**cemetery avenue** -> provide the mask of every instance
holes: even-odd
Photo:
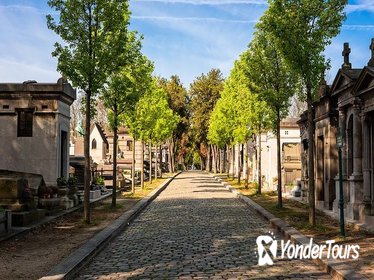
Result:
[[[368,0],[23,0],[0,0],[0,92],[0,280],[125,279],[321,279],[354,280],[374,279],[374,34],[374,3]]]
[[[275,261],[274,265],[265,269],[256,265],[258,261],[256,254],[256,237],[266,232],[270,228],[267,222],[207,174],[190,172],[179,175],[134,222],[94,259],[90,265],[80,273],[77,279],[259,279],[331,279],[329,275],[321,271],[311,261],[301,260],[285,260]]]

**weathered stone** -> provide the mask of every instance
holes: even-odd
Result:
[[[56,185],[56,179],[61,176],[67,177],[69,164],[68,159],[70,124],[70,106],[76,97],[75,91],[67,82],[60,79],[57,83],[51,83],[47,84],[41,83],[4,83],[0,84],[0,169],[39,174],[43,176],[48,185]]]
[[[338,169],[338,144],[341,143],[342,165],[342,179],[345,213],[347,218],[363,223],[367,223],[374,218],[374,96],[374,69],[372,68],[374,59],[374,38],[370,47],[372,56],[367,66],[362,69],[352,69],[349,60],[350,49],[348,43],[345,43],[343,52],[344,62],[331,85],[322,84],[319,99],[314,103],[315,151],[315,177],[316,207],[327,210],[339,211],[340,189]],[[306,113],[304,113],[299,121],[304,153],[308,150],[307,136],[304,132],[306,127]],[[306,159],[303,163],[303,180],[304,186],[308,187]],[[340,141],[336,141],[338,134]]]

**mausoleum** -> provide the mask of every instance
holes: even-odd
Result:
[[[348,43],[345,43],[343,52],[344,62],[337,74],[332,85],[323,84],[320,89],[319,98],[314,104],[315,175],[316,204],[318,208],[338,212],[339,191],[338,168],[338,158],[337,135],[341,133],[342,141],[342,167],[345,209],[347,217],[367,224],[374,225],[374,38],[370,46],[371,52],[371,57],[367,65],[362,69],[353,69],[349,60],[350,49]],[[308,191],[307,159],[308,143],[306,112],[298,123],[301,130],[303,167],[302,178],[305,192]]]
[[[61,77],[56,83],[38,83],[35,81],[28,81],[21,83],[0,83],[0,170],[6,170],[38,174],[42,175],[47,185],[56,185],[56,179],[61,176],[68,177],[69,157],[70,106],[76,98],[76,92],[68,82]]]

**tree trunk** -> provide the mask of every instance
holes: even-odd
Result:
[[[212,169],[213,173],[215,173],[216,175],[217,171],[217,157],[216,150],[214,145],[211,145],[212,155]]]
[[[232,149],[231,147],[232,152],[231,156],[232,158],[231,157],[232,163],[231,162],[232,169],[232,178],[235,179],[235,145],[232,145]]]
[[[211,164],[211,152],[210,145],[208,145],[207,148],[207,158],[206,167],[206,171],[210,172],[211,170],[210,166]]]
[[[117,112],[114,112],[114,125],[113,152],[113,177],[112,196],[112,201],[111,208],[114,209],[116,208],[116,202],[117,182],[117,136],[118,132],[117,123],[117,119],[118,117]]]
[[[145,143],[141,142],[141,188],[144,189],[144,144]]]
[[[281,160],[280,133],[280,123],[281,121],[280,116],[280,112],[278,109],[277,114],[277,164],[278,180],[278,184],[277,188],[278,192],[278,208],[282,208],[283,207],[282,200],[282,183],[281,164]]]
[[[227,177],[230,178],[230,154],[229,145],[226,145],[226,167]]]
[[[149,142],[149,182],[152,183],[152,144],[153,143]]]
[[[172,138],[171,143],[171,164],[172,168],[171,172],[175,172],[176,171],[175,160],[174,148],[175,146],[174,140]]]
[[[169,140],[168,147],[168,164],[169,172],[174,172],[172,165],[172,143],[171,145],[172,140]]]
[[[135,142],[135,137],[133,137],[132,158],[132,192],[134,195],[135,191],[135,166],[136,162],[135,157],[135,145],[136,147]]]
[[[220,160],[219,161],[220,165],[219,168],[220,174],[223,174],[224,170],[224,154],[222,149],[219,149]]]
[[[157,179],[158,175],[158,153],[157,149],[158,151],[157,145],[155,145],[155,173],[154,171],[155,175],[155,180]]]
[[[311,87],[307,85],[307,93],[308,115],[307,125],[308,137],[308,183],[309,209],[309,222],[313,227],[316,223],[315,212],[315,193],[314,170],[314,138],[313,107],[312,105],[313,101],[311,93]]]
[[[240,144],[238,144],[236,145],[238,150],[237,153],[237,169],[238,183],[240,186],[241,180],[241,165],[240,150]]]
[[[259,135],[258,140],[259,138],[258,151],[259,155],[258,156],[258,194],[261,194],[262,184],[262,179],[261,162],[261,155],[262,151],[261,144],[261,129],[259,129]]]
[[[245,188],[248,189],[249,181],[249,160],[248,156],[249,152],[249,145],[248,141],[246,141],[245,146],[245,150],[246,150],[245,154],[244,159],[246,163],[245,167],[246,169],[245,184]]]
[[[162,178],[162,146],[161,144],[159,148],[160,162],[160,178]]]
[[[91,178],[90,155],[90,124],[91,114],[90,110],[91,92],[90,90],[87,90],[86,95],[85,113],[86,117],[85,124],[84,147],[85,166],[84,175],[84,219],[87,224],[89,224],[91,219],[90,218],[90,190]]]

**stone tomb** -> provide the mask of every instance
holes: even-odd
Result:
[[[37,174],[41,174],[48,186],[56,185],[56,179],[63,176],[68,178],[69,158],[70,106],[76,98],[76,92],[66,80],[61,78],[55,83],[38,83],[35,81],[27,81],[23,83],[0,83],[0,169]]]
[[[12,226],[24,226],[33,223],[38,220],[39,220],[45,216],[46,210],[42,209],[37,209],[39,196],[38,195],[40,188],[45,185],[42,175],[26,173],[15,172],[4,170],[0,170],[0,205],[1,207],[12,211]]]
[[[354,69],[349,61],[350,48],[348,43],[345,43],[343,52],[344,62],[337,74],[332,85],[322,84],[320,88],[319,99],[313,104],[315,109],[314,114],[315,168],[315,191],[317,208],[333,211],[338,215],[339,209],[339,192],[338,159],[337,135],[340,134],[342,138],[342,168],[344,204],[346,218],[374,226],[374,37],[370,46],[371,58],[366,66],[361,69]],[[308,143],[306,111],[299,120],[302,142],[302,152],[304,156],[302,177],[303,191],[307,193],[308,187],[307,160]]]

